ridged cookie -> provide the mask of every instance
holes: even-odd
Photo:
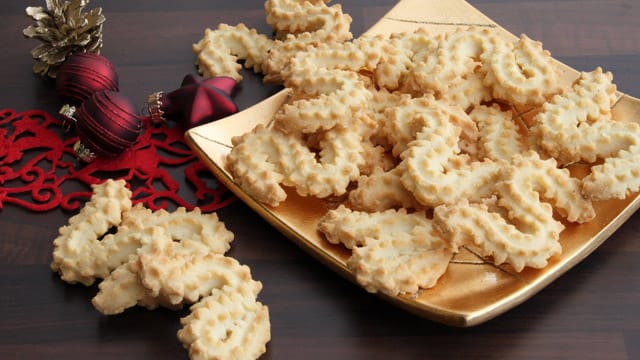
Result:
[[[63,280],[70,283],[79,282],[87,286],[92,284],[97,276],[102,277],[107,275],[102,271],[106,266],[108,260],[105,252],[100,242],[100,238],[108,232],[111,228],[116,227],[122,222],[123,214],[132,207],[131,192],[127,188],[124,180],[115,181],[110,179],[101,184],[92,186],[93,193],[90,199],[76,216],[71,217],[68,224],[60,228],[58,237],[53,241],[53,260],[50,266],[53,271],[58,272]]]
[[[234,359],[256,359],[266,351],[266,345],[271,339],[269,314],[268,307],[257,301],[254,296],[249,296],[238,292],[231,288],[225,287],[213,289],[212,293],[197,303],[191,306],[189,315],[181,319],[182,328],[178,331],[177,336],[189,353],[190,359],[217,359],[221,360]]]

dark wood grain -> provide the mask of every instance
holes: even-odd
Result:
[[[507,313],[480,326],[467,329],[451,328],[419,318],[380,300],[328,270],[290,242],[239,201],[219,211],[219,216],[236,235],[230,255],[251,266],[253,275],[265,285],[259,299],[270,307],[273,336],[264,359],[391,359],[461,358],[566,359],[640,359],[640,217],[636,214],[593,254],[531,299]],[[0,209],[0,359],[179,359],[188,357],[175,336],[183,311],[133,309],[114,317],[101,316],[90,304],[97,287],[70,286],[49,270],[53,237],[71,214],[58,210],[35,214],[10,205]],[[194,71],[191,44],[201,37],[204,29],[222,23],[244,23],[264,33],[271,31],[265,21],[262,0],[193,0],[177,1],[155,0],[94,0],[91,6],[102,6],[106,17],[103,54],[112,60],[120,75],[122,91],[141,104],[150,92],[176,88],[184,75]],[[520,1],[471,1],[476,7],[515,34],[523,33],[542,41],[555,57],[579,70],[589,70],[598,65],[613,72],[619,89],[639,98],[640,92],[640,4],[636,0],[584,1],[570,0]],[[0,108],[56,111],[59,106],[52,83],[32,74],[29,51],[36,43],[22,37],[21,30],[31,22],[24,14],[24,6],[40,4],[11,0],[0,2]],[[344,0],[343,7],[354,19],[352,31],[359,35],[393,5],[394,1]],[[261,85],[261,77],[245,72],[246,77],[235,99],[244,109],[277,91],[279,87]]]

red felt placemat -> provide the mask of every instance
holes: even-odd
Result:
[[[151,125],[148,118],[143,119],[144,129],[135,146],[116,158],[99,158],[90,163],[82,163],[74,156],[73,145],[79,139],[70,131],[65,131],[63,121],[57,116],[41,110],[29,110],[20,112],[10,109],[0,109],[0,208],[10,203],[39,213],[60,207],[66,210],[76,210],[91,196],[90,185],[102,182],[109,178],[126,180],[133,193],[133,201],[154,210],[180,206],[192,209],[197,206],[203,211],[214,211],[231,203],[236,199],[231,192],[213,178],[206,167],[194,154],[184,141],[182,130],[174,124]],[[189,185],[187,189],[180,189],[180,183]]]

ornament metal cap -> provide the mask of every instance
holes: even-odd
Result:
[[[97,156],[94,152],[93,152],[87,147],[79,140],[74,144],[73,149],[79,159],[85,162],[89,163],[95,160]]]
[[[148,110],[150,114],[150,119],[153,124],[160,124],[166,121],[166,119],[164,116],[164,112],[162,108],[163,104],[162,100],[165,94],[161,91],[149,94],[147,101]]]
[[[77,121],[74,116],[77,110],[78,109],[74,106],[69,104],[64,104],[59,111],[59,114],[62,115],[63,119],[63,126],[64,130],[68,132],[71,128]]]
[[[64,104],[59,111],[60,114],[68,118],[75,120],[74,117],[74,115],[76,111],[76,107],[72,105],[66,104]]]

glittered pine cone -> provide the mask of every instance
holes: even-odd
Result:
[[[29,26],[22,31],[27,38],[35,38],[43,42],[31,50],[31,54],[36,61],[32,69],[36,74],[45,75],[55,78],[57,70],[70,55],[82,52],[99,53],[102,45],[102,25],[105,20],[101,8],[94,8],[87,12],[83,11],[89,0],[73,0],[69,1],[51,0],[46,0],[46,9],[42,7],[26,7],[26,14],[37,22]]]

